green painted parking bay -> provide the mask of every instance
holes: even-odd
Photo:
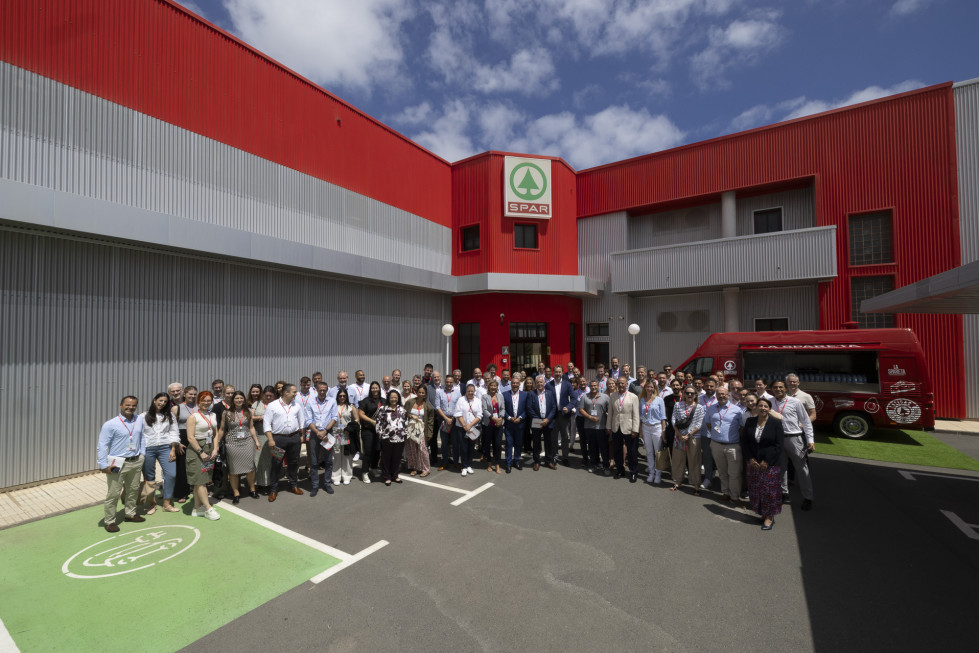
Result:
[[[120,523],[121,533],[111,534],[99,527],[103,508],[99,506],[0,531],[0,619],[20,651],[146,651],[177,650],[340,563],[339,559],[225,510],[220,521],[213,522],[183,514],[158,511],[143,523]],[[158,619],[161,607],[169,617]]]

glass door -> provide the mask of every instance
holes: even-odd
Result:
[[[510,349],[512,361],[511,369],[523,372],[532,376],[536,376],[539,363],[545,362],[545,356],[547,337],[547,323],[510,323]]]

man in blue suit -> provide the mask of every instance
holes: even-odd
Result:
[[[547,391],[545,384],[545,376],[539,375],[535,383],[535,390],[527,400],[527,416],[531,423],[531,433],[534,463],[532,467],[535,471],[539,470],[541,462],[541,443],[543,438],[545,445],[545,464],[552,469],[556,469],[556,464],[551,461],[556,453],[551,445],[551,433],[557,408],[554,392]]]
[[[510,388],[503,392],[503,397],[505,412],[505,430],[506,438],[505,455],[506,473],[510,473],[513,466],[522,471],[521,456],[523,449],[523,436],[525,427],[528,393],[521,390],[522,379],[519,373],[515,373],[510,382]]]
[[[556,412],[554,422],[554,427],[550,431],[547,463],[556,469],[556,463],[559,435],[562,451],[562,462],[566,467],[569,463],[569,455],[572,444],[569,437],[569,430],[570,422],[573,417],[570,405],[573,388],[570,382],[563,375],[563,369],[561,365],[555,365],[553,379],[547,382],[547,391],[554,394],[556,403]]]

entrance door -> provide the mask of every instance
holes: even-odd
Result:
[[[545,362],[547,335],[547,323],[510,323],[510,349],[512,362],[511,370],[521,371],[532,376],[536,376],[538,363]]]

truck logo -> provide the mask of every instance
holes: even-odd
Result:
[[[823,399],[818,395],[814,395],[813,398],[815,409],[817,413],[822,412],[824,405]]]
[[[724,367],[725,371],[730,371],[732,372],[736,370],[736,362],[733,360],[728,360],[724,362]]]
[[[834,408],[838,409],[853,408],[856,402],[852,399],[838,397],[833,399]]]
[[[875,397],[871,397],[864,402],[864,410],[868,413],[875,414],[879,411],[880,407]]]
[[[888,376],[906,376],[906,370],[900,368],[898,364],[894,364],[891,368],[888,369]]]
[[[856,344],[811,344],[809,345],[760,345],[758,349],[777,349],[794,350],[817,349],[859,349],[863,346]]]
[[[902,380],[896,382],[890,387],[890,391],[895,394],[901,394],[915,391],[917,389],[917,385],[912,382]]]
[[[903,398],[895,399],[888,403],[886,410],[887,416],[893,421],[900,424],[911,424],[917,421],[921,415],[921,410],[919,405],[913,401]]]

